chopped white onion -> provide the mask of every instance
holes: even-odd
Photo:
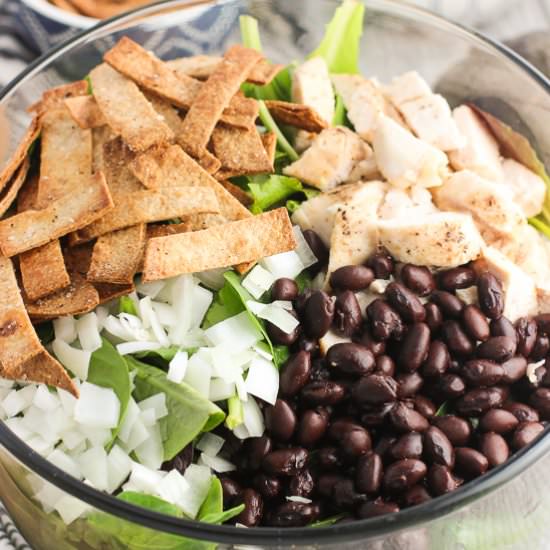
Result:
[[[248,399],[248,394],[246,389],[246,385],[242,375],[237,375],[234,380],[237,393],[237,394],[239,398],[242,402],[246,402]]]
[[[264,359],[271,361],[273,360],[273,357],[269,351],[262,346],[260,345],[261,343],[257,344],[259,345],[253,346],[253,350]]]
[[[206,336],[214,346],[231,343],[231,350],[235,353],[245,350],[264,338],[250,318],[246,311],[224,320],[214,325],[205,331]]]
[[[108,477],[108,492],[113,493],[128,477],[132,467],[132,462],[128,455],[124,452],[120,446],[114,445],[109,453],[107,457]]]
[[[140,416],[139,418],[145,427],[148,428],[152,426],[156,423],[156,417],[154,409],[148,409],[141,411]]]
[[[250,398],[245,402],[243,402],[243,416],[244,424],[248,432],[250,437],[260,437],[263,435],[265,427],[262,413],[254,398]]]
[[[101,428],[113,428],[117,426],[120,412],[120,401],[112,388],[105,388],[86,382],[80,387],[80,396],[76,404],[74,411],[74,417],[77,422],[86,426]]]
[[[199,458],[199,464],[203,463],[205,465],[209,467],[216,472],[221,473],[232,471],[236,470],[236,466],[232,463],[227,460],[220,457],[214,456],[209,456],[205,453],[202,453]]]
[[[6,389],[10,389],[13,387],[14,383],[14,381],[3,378],[0,377],[0,387]]]
[[[299,226],[294,226],[293,229],[294,235],[297,242],[297,246],[295,250],[301,261],[305,269],[317,263],[318,259],[310,247],[305,239],[301,229]]]
[[[150,303],[161,325],[165,327],[169,327],[175,325],[177,322],[177,318],[174,309],[168,304],[154,301]]]
[[[62,407],[65,412],[68,416],[73,416],[74,410],[77,400],[75,396],[71,394],[67,391],[57,387],[57,393]]]
[[[96,489],[103,490],[107,490],[109,485],[108,480],[108,471],[107,454],[103,446],[95,446],[84,452],[77,458],[77,462],[80,468],[81,473],[89,480]]]
[[[8,416],[9,417],[13,417],[20,413],[24,409],[28,406],[26,399],[17,390],[13,390],[2,400],[2,407]]]
[[[251,437],[251,436],[246,427],[244,423],[242,423],[235,427],[233,430],[234,435],[239,439],[243,440]]]
[[[59,501],[66,496],[66,493],[62,490],[48,482],[45,482],[39,491],[35,493],[34,498],[39,501],[42,505],[46,513],[52,512]]]
[[[78,335],[77,333],[75,317],[71,316],[57,318],[53,322],[54,334],[56,339],[64,341],[69,344],[75,341]]]
[[[84,315],[76,321],[76,328],[81,347],[84,350],[92,352],[98,349],[102,346],[101,336],[100,336],[98,319],[95,312],[91,312]]]
[[[184,499],[185,495],[189,493],[190,489],[189,483],[187,481],[177,470],[173,469],[165,475],[156,488],[156,493],[163,499],[171,503],[176,505]]]
[[[157,342],[141,341],[131,341],[115,345],[119,355],[124,355],[136,353],[144,351],[153,351],[161,348],[163,345]]]
[[[204,453],[209,456],[213,457],[218,455],[224,444],[225,440],[221,437],[211,433],[204,433],[196,445],[196,448]]]
[[[219,290],[224,286],[225,282],[224,273],[228,270],[225,268],[217,268],[211,270],[195,273],[195,277],[202,283],[207,287],[214,290]]]
[[[285,309],[290,311],[294,309],[291,301],[280,300],[276,300],[270,303],[272,304],[270,305]]]
[[[156,494],[157,488],[160,484],[164,476],[164,472],[158,472],[142,465],[136,462],[132,462],[129,483],[138,491],[151,494]]]
[[[136,285],[136,289],[139,294],[143,296],[147,296],[151,298],[155,298],[165,285],[165,281],[161,280],[145,283],[140,282]]]
[[[254,298],[259,299],[265,292],[269,290],[275,281],[275,277],[268,271],[259,264],[254,267],[242,281],[242,285]]]
[[[77,430],[71,430],[65,432],[62,437],[62,441],[69,451],[73,451],[86,440],[86,436],[81,431]]]
[[[55,339],[52,343],[52,350],[59,361],[76,376],[82,380],[86,380],[87,378],[89,365],[91,357],[91,352],[77,349],[72,347],[64,341]]]
[[[180,383],[183,379],[185,375],[188,363],[188,353],[182,350],[178,350],[176,354],[170,362],[168,371],[167,375],[167,379],[175,383]]]
[[[76,498],[68,494],[66,494],[56,502],[54,508],[59,514],[61,518],[66,525],[71,525],[75,520],[84,515],[91,509],[91,506],[82,500]]]
[[[273,304],[267,304],[256,314],[258,317],[270,322],[284,332],[288,334],[292,333],[295,328],[299,325],[299,321],[285,309]],[[250,300],[247,305],[251,304]]]
[[[135,453],[141,464],[152,469],[160,469],[163,462],[163,448],[160,430],[160,426],[158,423],[148,428],[149,435],[146,440],[135,448]]]
[[[209,290],[197,284],[194,285],[192,294],[193,304],[191,312],[191,328],[198,328],[202,323],[203,319],[213,300],[213,293]]]
[[[235,385],[233,382],[229,383],[224,380],[220,378],[214,378],[210,380],[210,385],[208,399],[211,401],[215,402],[227,400],[235,394]]]
[[[34,395],[33,404],[44,411],[52,411],[59,407],[61,403],[58,397],[55,392],[50,392],[47,386],[43,385],[39,385]]]
[[[24,425],[22,418],[15,417],[6,419],[4,423],[15,435],[24,441],[29,440],[32,436],[32,431]]]
[[[127,443],[130,437],[131,432],[134,424],[139,417],[141,411],[138,406],[133,397],[130,397],[126,410],[126,411],[119,429],[118,437],[122,442]]]
[[[45,457],[50,454],[53,450],[53,444],[45,439],[39,435],[35,435],[26,440],[27,445],[28,445],[36,452]]]
[[[279,387],[279,375],[278,371],[272,362],[260,357],[258,357],[251,362],[245,384],[247,392],[273,405],[276,401]]]
[[[47,460],[62,470],[69,474],[78,479],[82,478],[81,470],[77,461],[65,453],[58,449],[56,449],[47,456]]]
[[[109,315],[104,321],[103,326],[106,331],[113,336],[123,341],[133,340],[134,338],[133,331],[130,331],[127,326],[123,325],[122,320],[113,316],[114,315]]]
[[[183,497],[179,504],[186,515],[195,518],[209,490],[211,482],[211,472],[209,467],[192,464],[185,470],[184,479],[189,483],[189,489]]]
[[[139,309],[144,328],[151,328],[152,331],[157,341],[163,346],[168,346],[170,343],[168,338],[152,306],[151,297],[148,296],[140,300],[139,305]]]
[[[210,379],[212,374],[212,368],[209,362],[204,360],[204,354],[200,354],[200,350],[189,359],[185,376],[184,381],[204,396],[207,397],[209,394]]]
[[[98,325],[98,329],[100,332],[103,330],[105,321],[109,315],[109,309],[106,307],[102,306],[98,306],[95,311],[97,318]]]
[[[98,427],[84,426],[80,426],[80,430],[86,437],[92,446],[104,446],[107,442],[111,440],[112,434],[109,428]]]
[[[135,450],[135,448],[142,444],[149,436],[149,432],[147,427],[142,422],[140,417],[138,417],[132,426],[127,442],[125,442],[124,447],[128,452]]]
[[[293,279],[302,272],[305,268],[298,254],[294,251],[289,251],[281,253],[262,259],[260,263],[267,270],[277,279],[284,277]]]
[[[176,316],[177,322],[170,329],[169,334],[169,338],[173,345],[181,345],[184,337],[191,327],[192,312],[193,304],[193,295],[195,283],[191,275],[187,274],[178,277],[174,282],[172,286],[172,303]]]
[[[166,393],[160,392],[138,402],[138,407],[143,411],[150,409],[153,409],[155,414],[155,419],[158,420],[168,415],[168,410],[166,406]]]

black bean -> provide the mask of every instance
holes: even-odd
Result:
[[[295,344],[294,351],[304,351],[310,353],[312,358],[319,356],[320,350],[319,344],[317,340],[308,338],[302,333]]]
[[[335,302],[334,325],[340,333],[347,336],[351,336],[360,328],[362,321],[362,316],[360,307],[357,299],[354,293],[348,289],[339,293]]]
[[[318,405],[334,405],[341,402],[345,398],[346,392],[346,388],[340,383],[328,380],[318,380],[310,383],[303,387],[301,394],[304,399],[310,403]]]
[[[339,450],[335,447],[324,447],[319,450],[316,455],[317,463],[322,469],[329,470],[340,467],[342,464],[341,458]]]
[[[386,297],[391,306],[395,309],[404,321],[410,323],[417,323],[423,321],[425,318],[426,313],[422,303],[415,294],[406,287],[398,283],[392,282],[386,287],[385,294]]]
[[[403,332],[403,324],[399,315],[391,306],[381,299],[376,299],[367,306],[367,316],[372,335],[377,340],[387,340],[391,337],[399,339]]]
[[[466,420],[455,415],[443,415],[445,416],[434,417],[432,421],[434,425],[438,427],[447,437],[452,444],[456,446],[464,446],[468,444],[472,431],[471,424]]]
[[[311,381],[323,381],[331,379],[331,373],[327,365],[325,360],[321,358],[316,358],[312,363],[311,371],[309,379]]]
[[[369,427],[374,427],[382,425],[386,417],[393,406],[393,402],[389,402],[378,406],[367,406],[365,411],[361,416],[361,422],[364,426]]]
[[[368,267],[359,265],[349,265],[338,268],[330,276],[330,284],[333,289],[338,289],[356,291],[364,289],[370,285],[374,279],[374,275],[373,270]]]
[[[537,315],[534,319],[537,324],[538,331],[547,335],[550,336],[550,313],[545,313]]]
[[[237,498],[240,497],[242,490],[241,486],[235,481],[230,478],[226,477],[219,477],[222,488],[224,508],[229,508],[235,503]]]
[[[311,372],[311,354],[305,351],[300,351],[290,357],[284,366],[281,373],[280,380],[280,391],[282,395],[288,396],[292,396],[298,393],[309,380]]]
[[[440,464],[434,464],[428,469],[427,480],[429,489],[434,495],[439,496],[455,490],[462,482],[452,474],[448,467]]]
[[[492,336],[507,336],[511,338],[517,346],[517,333],[515,328],[513,324],[505,317],[503,316],[497,319],[492,319],[490,323],[490,331]]]
[[[469,478],[477,477],[485,473],[489,467],[489,463],[486,457],[480,452],[472,448],[466,447],[457,447],[455,450],[455,457],[456,467],[459,472]]]
[[[504,409],[510,411],[517,418],[519,422],[538,422],[540,418],[538,412],[533,408],[526,404],[517,402],[506,402],[503,406]]]
[[[407,373],[401,374],[396,377],[396,381],[398,385],[397,394],[400,399],[403,399],[415,396],[419,391],[423,385],[424,381],[421,375],[417,372],[413,372],[411,373]]]
[[[422,435],[416,432],[412,432],[400,436],[388,451],[388,455],[394,460],[399,460],[407,458],[411,458],[420,459],[422,456],[423,448]]]
[[[435,288],[435,280],[430,270],[424,266],[418,266],[411,264],[405,264],[401,271],[401,278],[405,286],[414,292],[419,296],[428,296]]]
[[[384,251],[380,251],[370,256],[367,262],[367,266],[373,270],[376,279],[388,279],[393,272],[394,268],[394,264],[392,258],[388,253]]]
[[[443,321],[443,316],[439,307],[434,303],[426,303],[424,307],[426,314],[425,321],[428,326],[433,333],[437,332],[442,325]]]
[[[326,360],[329,365],[347,374],[362,375],[368,374],[374,370],[375,366],[374,354],[365,347],[359,344],[351,343],[337,343],[330,347],[326,356]]]
[[[266,408],[264,412],[266,428],[273,437],[280,441],[287,441],[293,436],[297,423],[296,414],[288,403],[285,400],[278,398],[273,406]]]
[[[484,314],[491,319],[497,319],[502,315],[504,308],[504,297],[501,283],[494,275],[489,272],[484,272],[479,275],[477,284],[478,290],[478,296],[480,307]]]
[[[430,300],[438,306],[444,316],[456,319],[459,318],[464,307],[465,303],[452,293],[446,291],[436,290],[431,294]]]
[[[381,498],[376,500],[363,503],[359,508],[357,512],[359,518],[366,519],[399,512],[399,507],[396,503],[388,501],[383,501]]]
[[[427,324],[423,323],[416,323],[409,328],[400,347],[397,359],[397,363],[401,368],[410,372],[418,369],[427,358],[430,346],[430,330]]]
[[[423,416],[430,419],[436,414],[437,408],[433,402],[425,396],[421,395],[417,395],[413,397],[414,404],[414,408]]]
[[[395,372],[395,363],[392,358],[388,355],[381,355],[376,357],[375,366],[375,373],[381,374],[389,376],[393,376]]]
[[[503,362],[501,366],[504,372],[504,374],[501,381],[506,384],[511,384],[518,381],[524,377],[526,373],[527,369],[527,360],[522,356],[518,355],[507,360],[508,361]]]
[[[303,316],[305,332],[312,338],[320,338],[326,334],[330,327],[333,321],[335,308],[334,299],[321,290],[317,290],[310,296],[305,305]]]
[[[359,343],[371,351],[375,357],[377,357],[385,353],[386,346],[386,342],[384,341],[375,340],[371,335],[368,330],[364,332],[359,341]]]
[[[303,468],[305,467],[309,457],[308,451],[306,449],[297,447],[297,448],[282,449],[273,451],[265,456],[262,462],[263,469],[268,473],[279,475],[286,475],[290,476],[295,475]]]
[[[254,476],[253,481],[253,485],[255,489],[259,492],[264,499],[271,499],[275,498],[280,495],[283,487],[282,482],[277,477],[259,473]]]
[[[310,447],[322,438],[326,431],[328,424],[328,412],[322,409],[317,410],[306,410],[302,415],[299,422],[297,439],[300,444],[306,447]]]
[[[508,458],[510,453],[508,445],[502,436],[493,432],[488,432],[480,435],[479,448],[481,452],[487,459],[490,467],[495,467],[505,462]]]
[[[345,508],[350,508],[357,504],[357,503],[365,500],[365,496],[356,492],[354,482],[350,479],[343,479],[335,482],[332,493],[332,498],[335,506],[340,509]]]
[[[443,271],[438,274],[439,285],[445,290],[449,291],[453,291],[457,289],[462,289],[470,287],[474,285],[476,281],[476,272],[471,268],[463,266],[453,268]]]
[[[533,348],[529,357],[532,362],[536,362],[545,358],[548,354],[550,350],[550,339],[548,335],[539,332],[536,338]]]
[[[462,356],[467,356],[472,354],[474,350],[474,346],[472,342],[468,337],[458,322],[453,320],[443,322],[442,330],[442,334],[450,352]]]
[[[324,474],[319,477],[317,481],[316,491],[321,497],[331,498],[333,494],[334,486],[340,481],[345,479],[342,475],[334,474]]]
[[[465,306],[462,312],[462,324],[467,334],[474,340],[485,341],[490,337],[490,326],[480,309],[476,305],[470,304]]]
[[[478,357],[498,362],[503,362],[511,358],[515,354],[516,346],[514,339],[508,336],[494,336],[489,339],[478,346],[476,353]]]
[[[437,380],[435,386],[441,397],[448,399],[453,399],[459,397],[465,392],[466,388],[464,380],[458,375],[450,373],[446,373]]]
[[[352,390],[352,397],[357,404],[362,405],[378,405],[389,402],[395,401],[397,396],[397,382],[392,377],[380,374],[371,374],[360,379],[355,385]]]
[[[538,422],[525,422],[520,424],[515,431],[512,438],[511,444],[514,449],[518,450],[532,443],[544,430],[544,426]]]
[[[250,438],[246,440],[244,449],[246,453],[246,458],[249,469],[256,470],[260,468],[263,458],[272,450],[272,442],[270,438],[265,435],[263,436],[254,438]]]
[[[294,496],[309,497],[313,491],[315,483],[310,471],[308,469],[304,469],[296,475],[290,479],[288,493],[289,491],[289,496]]]
[[[305,288],[298,296],[294,302],[295,309],[301,316],[304,312],[306,303],[311,296],[313,294],[314,290],[310,288]]]
[[[297,283],[292,279],[283,277],[276,280],[272,286],[271,291],[272,299],[275,300],[292,301],[296,299],[299,292]]]
[[[306,241],[313,253],[317,257],[318,262],[309,268],[313,271],[315,272],[322,268],[322,266],[328,262],[329,254],[329,250],[320,237],[316,232],[310,229],[303,230],[303,235]]]
[[[245,506],[244,510],[236,517],[236,521],[248,527],[253,527],[259,524],[262,518],[263,512],[263,502],[262,498],[258,492],[252,489],[243,489],[241,498],[242,502]]]
[[[383,480],[384,486],[389,492],[398,493],[403,492],[415,485],[424,478],[427,472],[427,468],[425,463],[416,459],[403,459],[393,463],[385,469]]]
[[[498,407],[503,403],[503,397],[501,393],[494,388],[477,388],[469,391],[463,396],[456,401],[456,409],[460,415],[467,416],[467,417],[480,415],[490,409]]]
[[[409,408],[402,402],[397,402],[389,413],[389,418],[392,425],[398,432],[413,432],[411,431],[421,432],[425,431],[429,426],[429,424],[425,417],[416,411]]]
[[[504,369],[498,364],[492,361],[481,359],[475,359],[469,361],[464,364],[461,370],[461,373],[463,377],[470,386],[491,386],[500,382],[504,375]]]
[[[339,442],[342,452],[349,457],[357,457],[370,451],[372,446],[370,435],[368,431],[360,425],[347,420],[336,420],[330,424],[328,435],[334,440]]]
[[[266,320],[265,324],[267,333],[273,343],[281,345],[289,346],[295,343],[298,339],[301,333],[301,326],[299,323],[289,334],[277,326]],[[294,310],[290,310],[289,313],[296,318],[298,317]]]
[[[359,457],[356,466],[356,475],[355,482],[357,490],[361,493],[374,494],[378,493],[381,486],[383,475],[383,464],[380,456],[375,453],[369,453]]]
[[[302,527],[317,520],[320,514],[320,510],[318,506],[314,504],[307,504],[299,502],[287,502],[278,506],[273,513],[270,514],[268,520],[269,525],[277,527]]]
[[[501,434],[505,434],[514,430],[518,426],[519,422],[515,416],[509,411],[502,409],[490,409],[480,418],[479,427],[482,431],[493,432]]]
[[[518,344],[517,349],[518,354],[528,357],[531,355],[537,336],[537,324],[535,320],[522,317],[516,321],[515,327],[516,331]]]
[[[447,347],[445,343],[439,340],[435,340],[430,343],[428,355],[424,364],[422,367],[422,374],[427,377],[436,377],[440,376],[446,372],[450,365],[450,355]]]
[[[421,485],[415,485],[408,490],[403,496],[403,500],[404,504],[408,507],[417,505],[428,501],[432,498],[425,487]]]
[[[546,420],[550,420],[550,388],[538,388],[531,396],[529,400],[529,404],[537,410],[540,415],[541,419]]]
[[[163,463],[162,468],[163,470],[168,471],[175,469],[181,474],[183,475],[193,460],[193,445],[194,444],[190,443],[172,459]]]
[[[423,433],[423,440],[424,454],[428,461],[446,466],[452,469],[454,465],[454,450],[452,444],[443,431],[435,426],[431,426]]]

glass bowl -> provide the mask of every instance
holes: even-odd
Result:
[[[396,514],[322,528],[267,528],[245,529],[187,521],[147,511],[95,490],[53,466],[24,443],[0,421],[0,496],[25,538],[37,549],[106,548],[197,550],[249,545],[264,548],[307,548],[330,547],[372,549],[457,550],[548,548],[550,525],[546,518],[550,503],[550,438],[545,431],[534,444],[515,454],[506,464],[449,494]],[[283,63],[302,58],[317,45],[338,2],[334,0],[232,0],[221,1],[175,0],[154,5],[101,24],[81,34],[42,57],[3,90],[0,96],[0,168],[11,154],[30,119],[25,110],[46,88],[84,77],[121,35],[127,34],[164,58],[200,53],[220,53],[228,44],[239,41],[238,15],[249,12],[259,20],[262,39],[268,58]],[[467,101],[478,104],[526,135],[548,165],[550,161],[550,81],[511,51],[485,37],[413,7],[387,0],[368,0],[362,42],[361,68],[364,74],[377,76],[382,82],[407,70],[417,69],[437,91],[444,94],[453,105]],[[67,511],[90,507],[89,515],[67,526],[56,513],[47,513],[33,497],[38,488],[65,496]]]

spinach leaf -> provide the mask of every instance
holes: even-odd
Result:
[[[330,526],[336,523],[345,517],[345,514],[340,514],[321,520],[317,521],[309,525],[309,527],[313,527],[313,528]]]
[[[125,491],[116,496],[121,500],[161,513],[182,518],[184,517],[184,513],[179,507],[164,500],[158,497],[137,492],[131,491]]]
[[[241,513],[244,508],[243,504],[240,505],[225,511],[223,511],[223,493],[220,480],[216,476],[212,476],[212,479],[209,491],[198,513],[197,518],[201,521],[214,524],[221,524],[236,516]]]
[[[134,353],[133,356],[144,361],[144,362],[149,363],[164,369],[168,368],[169,363],[180,349],[177,345],[164,348],[160,348],[155,350],[150,350]],[[190,355],[196,351],[196,348],[190,348],[186,350]]]
[[[312,279],[308,272],[304,271],[298,275],[295,279],[296,284],[297,282],[299,292],[301,293],[307,288],[311,287],[312,283]]]
[[[288,347],[283,345],[274,345],[273,348],[273,360],[275,365],[279,368],[287,361],[290,356],[290,351]]]
[[[139,316],[137,308],[134,301],[128,296],[122,296],[119,300],[119,313],[126,313],[131,314],[135,316]]]
[[[344,0],[341,6],[336,9],[333,17],[327,26],[325,34],[318,48],[308,56],[308,58],[321,57],[325,59],[330,73],[340,73],[355,74],[359,73],[358,65],[360,41],[363,29],[363,19],[365,9],[363,3],[356,0]]]
[[[112,444],[117,435],[126,412],[131,393],[131,384],[127,365],[124,359],[109,341],[102,337],[102,347],[92,353],[88,373],[87,381],[102,387],[113,389],[120,402],[120,409],[119,422],[116,428],[112,430],[113,437],[108,446]]]
[[[449,413],[450,407],[450,402],[446,401],[442,403],[442,404],[437,410],[435,413],[435,416],[443,416]]]
[[[248,186],[254,200],[254,202],[250,208],[251,211],[256,214],[264,211],[295,193],[303,190],[303,186],[299,180],[295,178],[281,175],[272,175],[261,178],[257,177],[251,180]]]
[[[184,447],[195,439],[200,433],[210,431],[222,422],[226,414],[219,408],[191,387],[183,382],[178,384],[167,379],[166,373],[158,368],[144,363],[130,356],[126,356],[126,360],[130,369],[136,371],[134,396],[138,402],[150,396],[163,392],[166,396],[166,406],[168,410],[168,415],[160,419],[159,422],[164,452],[164,460],[170,460],[180,452]]]

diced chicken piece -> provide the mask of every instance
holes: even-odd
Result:
[[[501,281],[505,294],[505,302],[503,315],[514,323],[519,317],[532,315],[537,313],[538,309],[537,304],[537,295],[534,281],[531,277],[499,251],[492,247],[487,246],[482,249],[482,256],[474,263],[474,267],[478,273],[489,271]]]
[[[466,145],[466,140],[461,134],[452,116],[452,112],[445,98],[438,94],[432,94],[399,104],[398,107],[412,131],[423,141],[443,151],[448,151],[461,148]]]
[[[418,218],[398,218],[387,220],[380,220],[377,225],[380,244],[386,248],[398,261],[409,263],[439,267],[455,267],[475,259],[479,256],[483,242],[481,237],[470,215],[453,212],[438,212]]]
[[[502,163],[503,179],[503,183],[511,188],[515,201],[522,209],[525,217],[531,217],[536,215],[541,212],[546,194],[547,188],[543,179],[522,164],[512,159],[504,159]]]
[[[432,201],[432,194],[426,189],[418,186],[414,186],[407,190],[404,190],[392,188],[387,192],[383,202],[378,211],[378,215],[383,219],[387,219],[400,217],[413,218],[438,211]]]
[[[333,121],[335,110],[334,92],[327,65],[324,59],[320,57],[315,57],[305,62],[296,68],[293,74],[292,87],[291,93],[293,102],[305,104],[315,109],[320,116],[330,125]]]
[[[498,233],[511,234],[526,223],[522,211],[516,203],[509,188],[500,184],[485,179],[470,170],[464,170],[452,174],[443,185],[434,191],[434,202],[442,210],[454,210],[470,212],[481,226],[486,226]]]
[[[372,155],[372,150],[359,136],[347,128],[343,127],[334,127],[323,130],[316,138],[310,148],[305,151],[301,158],[283,169],[284,174],[295,177],[326,192],[341,183],[347,181],[355,165],[361,161],[369,159]]]
[[[294,149],[300,154],[307,150],[312,144],[318,134],[304,130],[297,130],[294,141]]]
[[[453,109],[453,118],[460,133],[466,138],[466,146],[448,153],[451,166],[456,170],[468,169],[488,179],[497,181],[502,179],[502,172],[500,160],[499,146],[489,129],[470,107],[463,105]]]
[[[385,87],[385,93],[396,107],[400,108],[400,105],[405,102],[428,96],[433,93],[424,79],[415,71],[409,71],[397,77],[393,78],[391,84]]]
[[[397,187],[404,189],[416,185],[423,187],[433,187],[441,185],[447,173],[447,157],[442,151],[422,141],[388,117],[380,114],[376,129],[373,144],[374,151],[379,170],[390,183]]]
[[[321,355],[324,356],[333,345],[340,343],[349,343],[352,341],[350,337],[343,336],[331,330],[329,330],[324,336],[319,339],[319,343]]]
[[[330,246],[331,236],[334,225],[335,217],[337,213],[344,205],[353,201],[356,195],[360,195],[365,185],[362,181],[357,183],[344,185],[326,193],[320,194],[302,203],[298,209],[293,213],[292,218],[293,223],[298,224],[303,230],[308,229],[314,230],[320,237],[327,246]]]
[[[356,265],[364,263],[371,254],[377,249],[378,237],[376,225],[377,211],[384,197],[386,190],[386,185],[381,182],[364,183],[362,189],[354,196],[353,200],[345,203],[336,215],[330,243],[330,253],[327,274],[329,275],[338,268],[347,265]]]
[[[379,171],[374,154],[372,154],[366,159],[358,162],[353,168],[346,182],[347,183],[351,183],[359,181],[369,181],[382,179],[382,176]]]

